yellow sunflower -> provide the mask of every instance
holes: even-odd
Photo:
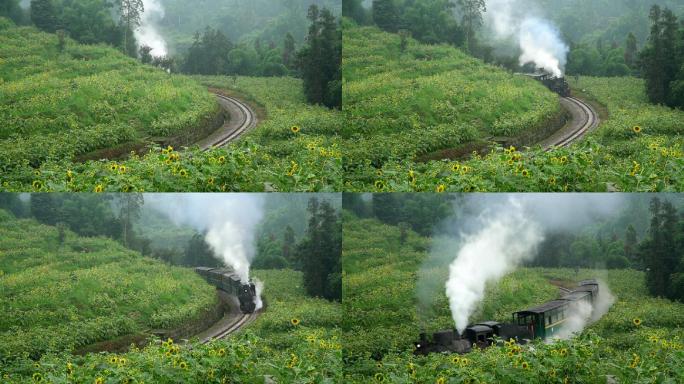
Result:
[[[217,354],[222,357],[223,356],[225,355],[225,350],[226,349],[222,348],[218,350]]]
[[[436,381],[437,384],[444,384],[446,383],[446,379],[443,377],[439,377]]]
[[[210,177],[207,181],[208,184],[210,185],[214,185],[215,181],[214,177]]]
[[[290,128],[290,129],[292,132],[296,134],[300,132],[301,128],[299,126],[295,125]]]
[[[453,164],[452,164],[451,168],[453,172],[457,172],[459,171],[461,166],[460,165],[459,163],[455,163]]]
[[[104,378],[100,377],[97,377],[95,381],[95,384],[104,384],[105,381]]]
[[[446,186],[443,184],[441,184],[437,186],[436,191],[438,193],[442,193],[446,190]]]
[[[225,156],[219,156],[218,158],[218,162],[221,164],[223,164],[224,163],[226,159]]]
[[[181,361],[179,365],[180,368],[182,369],[186,369],[188,368],[188,364],[184,361]]]
[[[383,190],[385,186],[384,182],[380,180],[376,180],[374,184],[375,188],[379,190]]]
[[[42,189],[43,185],[41,181],[36,180],[32,182],[32,187],[35,189],[33,190],[38,190]]]
[[[291,321],[290,321],[293,326],[296,326],[300,324],[300,320],[297,318],[292,318]]]
[[[530,176],[530,172],[526,169],[524,169],[521,174],[523,177],[527,177]]]
[[[42,381],[42,375],[39,373],[37,372],[33,374],[32,377],[34,381],[38,382]]]
[[[104,190],[104,186],[102,184],[98,184],[94,189],[95,192],[98,193],[102,193]]]
[[[638,126],[634,126],[633,129],[634,133],[638,134],[642,132],[642,127]]]
[[[529,363],[525,361],[523,361],[521,367],[524,369],[529,369]]]
[[[642,320],[638,318],[634,318],[633,320],[633,324],[636,326],[640,326],[642,324]]]
[[[374,379],[378,382],[382,382],[384,381],[384,377],[382,373],[377,373],[374,375]]]
[[[179,171],[179,175],[182,177],[186,177],[188,175],[188,171],[186,169],[182,169]]]

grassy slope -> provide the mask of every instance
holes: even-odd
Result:
[[[54,227],[42,225],[32,220],[18,220],[0,210],[0,312],[4,313],[0,321],[0,361],[15,358],[24,354],[35,357],[46,352],[69,351],[78,347],[151,328],[172,328],[195,318],[213,305],[217,299],[212,289],[191,271],[182,268],[170,267],[126,249],[114,241],[101,238],[81,238],[68,231],[63,246],[58,243],[58,230]]]
[[[552,192],[575,191],[684,191],[684,112],[649,104],[646,99],[642,80],[630,78],[583,78],[577,86],[572,80],[571,85],[584,91],[598,102],[607,106],[609,119],[602,122],[597,131],[581,142],[570,147],[546,153],[538,149],[521,153],[500,148],[485,156],[462,162],[430,162],[422,165],[406,161],[388,163],[380,170],[370,167],[364,168],[364,178],[359,180],[349,189],[378,190],[373,184],[379,180],[382,190],[413,191],[432,191],[444,189],[448,191],[545,191]],[[641,128],[640,134],[634,131],[637,126]],[[415,179],[408,177],[411,171]]]
[[[650,382],[657,377],[668,377],[675,380],[684,380],[684,346],[681,341],[684,336],[684,305],[647,296],[642,273],[634,271],[603,271],[581,270],[578,276],[571,269],[519,269],[488,289],[485,300],[471,320],[476,321],[487,319],[508,320],[513,311],[557,297],[557,289],[548,283],[548,278],[575,281],[601,274],[618,299],[608,314],[577,338],[553,344],[535,344],[534,349],[525,347],[519,353],[507,347],[491,348],[483,352],[472,353],[461,359],[442,355],[419,358],[412,356],[412,343],[422,328],[431,331],[451,326],[448,304],[442,288],[448,274],[444,265],[433,263],[427,252],[431,241],[411,233],[405,245],[399,246],[399,229],[373,220],[359,220],[348,214],[345,218],[344,235],[344,303],[345,317],[343,324],[347,381],[366,382],[373,377],[375,381],[431,383],[441,377],[447,382],[509,382],[516,383],[563,382],[566,376],[573,382],[604,383],[606,374],[614,375],[622,382]],[[417,295],[424,289],[433,293],[431,305],[421,311],[417,310]],[[644,322],[638,327],[631,322],[637,317]],[[635,353],[640,360],[632,369]],[[526,370],[522,365],[523,361],[530,365]],[[560,355],[563,348],[568,355]]]
[[[345,166],[353,170],[367,159],[378,166],[388,159],[412,159],[416,156],[494,136],[517,136],[543,124],[561,110],[557,97],[533,80],[505,72],[466,55],[453,47],[422,45],[410,39],[405,53],[400,52],[400,36],[382,32],[376,28],[355,26],[347,21],[344,31],[343,65],[344,85],[344,108],[349,120],[342,134],[349,142]]]
[[[262,383],[269,376],[278,383],[327,383],[340,382],[342,373],[340,332],[338,327],[341,320],[340,304],[305,297],[301,281],[301,273],[288,270],[254,271],[254,275],[265,283],[264,294],[268,303],[267,309],[244,331],[225,340],[212,342],[206,345],[196,345],[192,348],[155,344],[141,350],[136,350],[123,354],[91,354],[81,357],[63,355],[45,357],[34,366],[28,362],[22,362],[0,369],[0,375],[4,374],[7,381],[13,383],[23,382],[37,373],[46,378],[57,378],[63,382],[67,377],[67,362],[72,364],[73,372],[69,377],[70,382],[92,382],[99,377],[109,382],[135,382],[176,383],[221,383],[225,382]],[[301,321],[293,326],[293,318]]]
[[[266,119],[244,138],[224,148],[203,152],[192,150],[181,152],[158,148],[143,156],[135,156],[122,162],[92,161],[81,164],[58,162],[45,163],[38,171],[26,166],[7,176],[2,187],[14,191],[38,190],[45,191],[94,191],[100,186],[104,191],[206,191],[210,192],[233,191],[339,191],[342,187],[341,153],[336,135],[342,123],[337,112],[306,104],[301,89],[301,80],[290,78],[237,78],[236,84],[231,77],[196,77],[204,85],[224,89],[231,93],[235,93],[266,109]],[[292,133],[292,126],[300,127],[299,133]]]
[[[4,122],[0,130],[0,162],[5,172],[26,161],[36,166],[48,159],[70,159],[77,155],[127,142],[137,142],[149,137],[168,137],[198,125],[217,112],[218,107],[214,98],[202,87],[183,76],[170,76],[162,71],[142,64],[110,47],[81,45],[69,40],[63,53],[59,53],[57,35],[43,33],[28,27],[11,27],[0,30],[0,120]]]

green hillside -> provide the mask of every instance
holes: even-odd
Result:
[[[195,78],[168,74],[125,57],[111,47],[78,45],[68,39],[64,53],[59,53],[57,35],[43,33],[27,27],[13,27],[4,18],[0,28],[0,117],[8,123],[0,129],[0,189],[10,191],[85,191],[89,192],[178,191],[329,191],[341,189],[341,153],[335,136],[341,124],[338,112],[307,104],[303,94],[301,80],[292,78],[237,78],[227,77]],[[135,148],[143,148],[150,140],[190,145],[207,133],[218,111],[215,97],[205,90],[208,85],[249,100],[259,113],[260,125],[251,134],[223,148],[204,152],[194,149],[152,147],[148,152],[118,160],[119,155]],[[88,157],[112,159],[78,161]]]
[[[604,279],[617,299],[609,313],[572,340],[535,344],[519,348],[514,345],[495,347],[461,356],[449,355],[412,356],[413,343],[421,330],[432,331],[453,326],[444,289],[448,268],[427,258],[432,241],[409,231],[405,244],[400,246],[400,229],[369,219],[359,219],[347,212],[345,216],[343,266],[345,271],[343,307],[346,315],[343,321],[345,372],[347,382],[435,383],[496,382],[525,383],[558,383],[571,382],[604,383],[608,374],[621,382],[677,382],[684,379],[684,328],[684,304],[648,296],[643,273],[631,270],[612,270],[608,271],[561,269],[519,268],[496,284],[488,286],[486,298],[470,320],[509,320],[513,311],[557,297],[559,291],[549,280],[573,282],[597,276]]]
[[[200,317],[217,302],[214,290],[192,271],[177,267],[171,267],[127,249],[115,241],[103,238],[82,238],[64,229],[64,241],[60,242],[60,230],[56,227],[42,225],[33,220],[17,219],[5,211],[0,211],[0,308],[3,314],[0,320],[0,362],[4,365],[20,358],[37,358],[46,353],[69,352],[84,346],[125,335],[137,334],[150,329],[171,329]]]
[[[218,113],[218,106],[213,96],[202,87],[183,76],[172,76],[125,56],[113,48],[102,45],[80,45],[68,39],[60,52],[57,35],[39,32],[35,28],[10,26],[4,18],[0,24],[0,118],[3,122],[0,132],[0,169],[3,173],[11,171],[24,164],[37,166],[48,160],[70,160],[93,151],[127,144],[127,148],[134,148],[151,138],[170,138],[200,128]]]
[[[492,137],[516,137],[533,134],[543,128],[561,112],[557,96],[533,80],[506,72],[468,56],[459,50],[445,45],[423,45],[409,38],[405,39],[405,49],[402,50],[402,39],[399,35],[386,33],[374,27],[359,27],[347,20],[344,26],[343,55],[343,86],[344,108],[348,121],[342,132],[348,144],[345,148],[345,164],[350,182],[366,181],[369,163],[379,168],[389,160],[415,161],[417,157],[445,149],[457,150],[466,144],[481,143]]]
[[[376,28],[358,27],[346,21],[344,40],[344,92],[347,126],[342,130],[345,141],[345,191],[491,192],[540,191],[556,192],[573,191],[677,191],[684,188],[684,162],[682,134],[684,111],[650,104],[646,98],[643,80],[632,78],[588,78],[570,79],[574,94],[591,102],[602,112],[602,122],[597,131],[570,147],[547,152],[537,148],[494,148],[484,155],[470,154],[486,140],[503,136],[516,136],[546,122],[558,112],[557,97],[531,81],[483,64],[451,47],[419,44],[408,38],[403,54],[401,35],[381,32]]]
[[[307,298],[303,289],[301,273],[289,270],[254,271],[254,275],[265,283],[264,294],[268,303],[266,311],[243,331],[226,339],[203,345],[181,346],[172,341],[166,341],[121,354],[90,354],[83,356],[73,356],[65,354],[45,356],[34,364],[31,360],[23,360],[0,368],[0,375],[7,383],[23,383],[37,377],[56,382],[94,382],[99,379],[101,383],[139,382],[172,383],[222,383],[226,382],[263,383],[272,380],[276,382],[299,382],[336,383],[341,381],[342,372],[341,357],[341,344],[339,326],[341,319],[340,305],[320,299]]]

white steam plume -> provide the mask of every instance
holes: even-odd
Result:
[[[449,267],[449,277],[445,286],[453,319],[459,334],[467,327],[468,321],[477,304],[484,297],[486,284],[491,281],[496,281],[513,270],[523,261],[532,259],[535,255],[535,248],[543,239],[540,227],[534,222],[528,219],[520,202],[512,196],[504,208],[480,218],[486,222],[481,230],[471,235],[463,235],[464,244],[459,250],[455,259]]]
[[[559,31],[550,22],[532,14],[530,6],[523,0],[488,0],[485,16],[485,24],[497,40],[505,40],[512,41],[519,46],[521,53],[519,60],[520,64],[532,63],[558,77],[562,76],[564,67],[566,63],[569,50],[568,46],[562,41]]]
[[[199,231],[206,232],[205,240],[214,252],[216,258],[223,261],[226,266],[232,267],[244,283],[249,280],[249,268],[255,254],[255,237],[256,227],[263,217],[263,202],[262,195],[256,194],[210,194],[193,193],[189,194],[153,194],[145,196],[146,204],[163,213],[178,225],[187,224]]]
[[[167,43],[161,35],[157,28],[157,23],[164,17],[165,11],[159,0],[143,0],[144,11],[141,17],[141,26],[134,31],[135,37],[140,47],[141,46],[146,45],[152,48],[151,55],[156,57],[168,55]]]
[[[549,341],[550,342],[554,339],[567,339],[582,331],[587,325],[596,321],[606,314],[614,302],[615,298],[605,282],[599,281],[599,292],[593,303],[593,305],[587,302],[579,302],[569,307],[570,313],[567,317],[560,331],[553,336]]]
[[[256,295],[254,299],[255,306],[255,310],[257,311],[261,309],[263,307],[262,294],[264,286],[263,282],[259,280],[255,280],[255,285]]]

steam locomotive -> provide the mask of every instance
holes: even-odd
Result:
[[[468,326],[463,333],[459,334],[457,330],[445,330],[434,333],[430,341],[425,333],[420,333],[420,340],[414,343],[416,355],[427,355],[431,353],[455,353],[464,354],[469,352],[474,348],[485,348],[494,344],[495,336],[505,341],[512,339],[521,344],[537,338],[546,339],[558,333],[572,312],[573,306],[580,302],[586,302],[593,305],[598,294],[599,288],[597,281],[592,279],[579,282],[577,287],[558,299],[547,302],[538,306],[513,313],[513,323],[501,323],[493,321],[484,322]]]
[[[240,304],[240,310],[244,313],[253,313],[256,307],[255,298],[256,300],[256,290],[254,282],[243,283],[238,275],[231,268],[220,268],[198,267],[194,270],[211,284],[224,291],[237,297]]]
[[[571,90],[569,85],[565,77],[557,77],[550,73],[545,71],[542,71],[537,73],[531,74],[524,74],[535,79],[539,81],[552,91],[558,94],[563,97],[571,97]]]

